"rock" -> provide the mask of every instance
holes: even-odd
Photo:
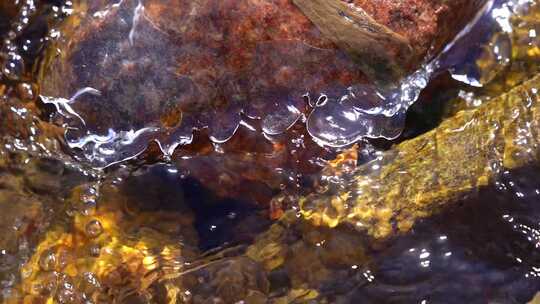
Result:
[[[196,231],[192,228],[194,219],[189,210],[175,211],[147,211],[139,208],[133,197],[125,194],[121,187],[116,186],[110,179],[100,186],[90,183],[74,187],[68,200],[73,206],[86,204],[86,211],[81,207],[73,211],[73,217],[62,222],[57,220],[45,233],[31,256],[23,266],[23,272],[27,274],[19,285],[15,286],[25,298],[33,301],[50,301],[72,303],[83,303],[83,298],[89,298],[96,302],[137,302],[147,303],[148,299],[161,296],[159,291],[165,288],[160,279],[182,271],[198,255]],[[89,193],[96,193],[96,201],[89,200]],[[176,284],[181,284],[182,280],[176,280]]]
[[[187,275],[184,281],[187,289],[194,294],[193,303],[236,303],[240,301],[247,301],[251,299],[250,303],[267,303],[267,295],[269,290],[269,286],[264,269],[252,260],[246,257],[241,256],[232,258],[224,259],[203,266],[201,269]]]
[[[510,91],[476,108],[463,111],[446,120],[437,128],[427,133],[402,143],[384,155],[378,160],[372,161],[341,177],[344,187],[328,185],[321,192],[313,194],[301,199],[300,204],[301,214],[315,224],[333,227],[347,223],[360,230],[364,230],[374,238],[385,238],[396,233],[409,231],[416,221],[429,216],[473,193],[480,187],[491,183],[506,169],[519,168],[538,161],[540,154],[538,150],[540,139],[534,130],[538,128],[540,100],[537,89],[540,85],[540,75],[537,76]]]
[[[371,259],[368,252],[373,244],[367,241],[364,235],[348,227],[343,226],[332,229],[325,227],[315,227],[303,219],[296,216],[294,212],[286,212],[279,222],[271,226],[269,230],[259,235],[255,242],[247,248],[246,255],[261,265],[266,271],[272,289],[281,286],[280,292],[274,290],[274,294],[281,300],[275,303],[288,303],[293,299],[313,300],[321,295],[323,289],[330,284],[343,285],[343,286],[361,284],[363,278],[354,275],[355,270],[369,263]],[[350,273],[352,265],[356,265]]]
[[[219,1],[211,0],[188,2],[176,0],[160,1],[123,1],[120,5],[109,6],[100,1],[92,0],[68,21],[63,29],[66,38],[57,47],[62,53],[53,58],[42,81],[42,95],[70,99],[74,110],[84,119],[87,129],[96,134],[105,135],[110,128],[117,130],[136,130],[146,127],[162,127],[167,130],[188,122],[187,116],[195,116],[203,126],[208,126],[216,116],[223,120],[230,119],[235,126],[236,115],[243,109],[251,115],[259,116],[274,103],[303,102],[303,94],[366,81],[356,64],[322,35],[290,1],[281,0],[271,1],[248,0],[236,1]],[[223,124],[218,129],[227,129]]]
[[[240,113],[262,120],[262,131],[270,135],[280,134],[292,126],[306,109],[307,94],[313,99],[330,92],[343,97],[347,87],[371,82],[365,74],[378,80],[395,81],[430,56],[428,48],[435,53],[469,20],[472,4],[438,5],[428,2],[419,8],[430,7],[423,16],[407,15],[403,6],[381,5],[381,11],[401,10],[392,20],[396,26],[380,24],[366,14],[354,15],[356,22],[363,22],[369,30],[360,29],[333,12],[352,9],[341,2],[286,0],[262,1],[258,0],[224,1],[209,0],[194,2],[171,0],[124,1],[117,5],[110,5],[105,1],[93,0],[78,8],[62,29],[63,39],[51,49],[41,81],[43,102],[57,106],[59,124],[67,122],[71,127],[66,134],[71,147],[83,150],[86,157],[102,167],[141,153],[152,139],[157,139],[165,153],[171,154],[175,147],[191,143],[193,129],[208,128],[208,134],[214,143],[226,142],[237,131],[241,118]],[[433,25],[439,16],[459,9],[463,17],[440,28]],[[414,30],[402,24],[408,18],[417,18],[410,23],[419,23]],[[420,28],[424,29],[418,37],[410,35]]]
[[[10,303],[21,302],[22,298],[17,285],[24,279],[25,273],[21,273],[21,268],[34,253],[37,245],[46,234],[52,223],[60,218],[64,219],[66,215],[65,193],[75,185],[86,182],[89,177],[56,159],[26,152],[22,150],[12,151],[3,148],[9,145],[2,142],[0,152],[0,228],[2,232],[0,239],[0,279],[3,291],[1,296],[2,300]],[[43,254],[39,260],[40,267],[46,269],[55,267],[64,260],[52,255]]]
[[[379,82],[386,83],[398,80],[418,66],[441,51],[446,44],[469,22],[487,1],[483,0],[470,1],[466,0],[443,1],[439,0],[411,0],[401,1],[379,0],[374,1],[368,0],[294,0],[293,2],[306,14],[321,31],[327,37],[339,46],[349,52],[361,65],[364,72]]]
[[[540,292],[536,294],[533,299],[532,298],[530,302],[527,303],[530,304],[536,304],[540,303]]]
[[[2,1],[0,4],[0,33],[6,33],[9,28],[11,22],[14,17],[16,16],[18,8],[15,2],[16,1]]]

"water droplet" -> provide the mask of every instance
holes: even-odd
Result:
[[[103,231],[103,228],[101,223],[97,220],[93,220],[89,222],[88,222],[85,228],[86,235],[91,238],[95,238],[99,236]]]
[[[24,73],[24,62],[21,56],[14,52],[9,52],[7,57],[4,61],[1,66],[1,72],[8,80],[16,81],[20,80]]]
[[[48,250],[44,252],[43,252],[40,258],[39,263],[40,266],[43,271],[50,271],[54,270],[57,264],[57,260],[56,255],[53,251]]]
[[[90,256],[95,257],[99,257],[101,252],[101,247],[98,245],[96,244],[94,244],[90,246],[89,250]]]
[[[373,88],[369,86],[358,86],[353,88],[350,88],[341,95],[337,94],[329,95],[325,95],[327,99],[324,106],[316,107],[309,116],[307,122],[307,130],[316,140],[324,145],[339,147],[348,145],[357,141],[365,137],[381,137],[392,139],[398,136],[401,132],[404,123],[405,111],[391,112],[397,103],[399,108],[400,101],[392,100],[400,95],[384,95]]]

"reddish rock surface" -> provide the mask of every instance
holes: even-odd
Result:
[[[404,0],[400,1],[380,0],[292,0],[295,4],[319,29],[325,36],[354,58],[360,65],[362,70],[372,79],[380,84],[387,85],[397,82],[435,54],[461,30],[473,17],[486,0],[455,0],[451,1],[437,0]]]
[[[196,1],[174,0],[125,0],[114,6],[104,0],[88,0],[85,6],[76,7],[76,12],[61,30],[64,37],[53,51],[59,50],[59,55],[52,58],[42,82],[42,95],[69,99],[82,89],[91,87],[101,94],[84,93],[71,101],[70,105],[84,121],[84,126],[75,118],[68,122],[72,127],[67,134],[70,139],[89,134],[107,135],[111,129],[118,131],[138,130],[144,127],[159,127],[161,132],[154,136],[169,142],[177,140],[176,129],[192,123],[194,127],[209,126],[207,133],[219,132],[238,124],[240,110],[250,117],[261,117],[272,112],[275,104],[286,103],[303,104],[305,92],[316,98],[321,93],[345,91],[345,87],[369,81],[361,71],[362,65],[342,50],[313,23],[299,7],[297,0],[212,0]],[[242,179],[222,178],[215,188],[235,189],[227,180],[262,180],[274,190],[282,182],[283,174],[276,178],[273,169],[293,166],[308,167],[311,158],[304,155],[322,155],[322,151],[313,144],[308,148],[298,148],[272,143],[260,135],[261,127],[256,127],[256,132],[247,137],[241,130],[232,143],[224,147],[242,147],[229,163],[218,159],[217,164],[210,158],[194,164],[191,172],[200,171],[197,166],[217,168],[208,177],[219,176],[223,172],[242,175]],[[432,0],[418,1],[356,1],[379,22],[387,24],[391,29],[405,36],[418,28],[418,37],[410,40],[424,48],[439,35],[434,24],[443,9]],[[180,153],[185,157],[194,156],[206,157],[210,154],[196,143]],[[264,163],[255,174],[241,168],[243,163]],[[140,153],[141,146],[127,149],[126,157]],[[291,156],[286,152],[291,149],[299,156]],[[314,169],[296,168],[302,173]],[[205,147],[211,150],[214,146],[207,142]],[[250,142],[260,143],[254,147]],[[114,155],[124,155],[115,151]]]
[[[474,16],[474,15],[485,1],[479,0],[398,0],[344,0],[342,1],[350,2],[366,11],[374,20],[381,24],[386,26],[395,32],[407,38],[420,56],[432,55],[441,49],[446,42],[457,34]]]
[[[119,6],[107,6],[96,0],[90,2],[89,8],[74,16],[78,21],[70,23],[64,31],[68,38],[58,46],[62,54],[54,59],[43,83],[43,95],[71,98],[81,88],[90,87],[100,90],[101,96],[86,94],[77,99],[74,108],[79,112],[93,132],[104,134],[110,128],[126,130],[151,125],[160,125],[166,120],[165,126],[176,126],[180,116],[173,113],[195,114],[200,118],[210,121],[216,111],[233,108],[237,111],[248,107],[263,113],[266,105],[292,99],[302,102],[302,95],[307,92],[317,93],[337,86],[341,87],[366,81],[358,66],[321,34],[301,12],[288,0],[194,1],[167,0],[123,1]]]
[[[348,53],[338,49],[331,37],[327,37],[298,6],[298,0],[211,0],[199,1],[165,0],[123,1],[117,6],[102,0],[91,0],[86,7],[82,7],[64,30],[66,37],[58,47],[62,55],[53,60],[43,84],[43,95],[69,98],[82,88],[91,87],[101,91],[101,96],[86,94],[78,99],[74,106],[94,133],[106,134],[109,128],[124,130],[152,125],[175,127],[180,121],[180,113],[193,113],[210,122],[216,114],[231,108],[235,111],[250,109],[260,115],[270,104],[293,100],[300,101],[307,91],[313,95],[368,81],[360,70],[363,66],[358,60],[370,61],[365,58],[350,58]],[[414,56],[422,58],[433,45],[436,50],[471,17],[471,8],[481,1],[456,0],[452,2],[437,0],[375,1],[355,0],[355,4],[365,9],[374,19],[407,38],[415,49]],[[413,58],[404,58],[408,65],[419,62]],[[368,52],[376,53],[380,46],[372,45]]]

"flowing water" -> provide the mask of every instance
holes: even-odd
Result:
[[[3,0],[0,9],[0,300],[7,303],[540,303],[540,241],[540,175],[536,101],[537,86],[525,85],[526,111],[506,109],[519,125],[510,132],[489,132],[494,143],[503,142],[515,152],[506,158],[492,151],[485,164],[466,162],[485,150],[456,139],[453,149],[442,147],[447,134],[466,134],[486,110],[497,109],[498,96],[524,84],[536,84],[540,67],[540,4],[533,0],[489,0],[473,21],[442,53],[392,88],[375,88],[347,63],[342,52],[291,40],[254,47],[257,64],[249,67],[249,75],[220,73],[218,83],[236,83],[220,92],[236,101],[230,104],[204,104],[211,92],[195,81],[201,75],[173,75],[169,67],[188,54],[192,63],[205,66],[203,47],[211,47],[219,31],[212,18],[219,10],[202,11],[195,1],[184,22],[194,28],[167,27],[177,8],[164,6],[159,11],[163,19],[145,14],[156,1],[63,1]],[[456,181],[443,189],[435,182],[417,192],[379,193],[396,174]],[[463,190],[461,172],[475,172],[475,166],[490,167],[490,179]],[[370,189],[382,199],[375,209],[363,210],[372,197],[350,206],[350,189]],[[387,201],[407,201],[410,196],[429,205],[404,219],[408,206],[385,205]],[[418,163],[425,147],[434,147],[438,157],[428,170]],[[450,131],[442,123],[474,110],[480,112]],[[439,137],[409,151],[406,144],[439,129]],[[242,89],[264,88],[261,99],[244,100]],[[358,79],[358,85],[347,87],[327,79]],[[449,179],[439,173],[438,166],[456,167]],[[257,6],[238,18],[257,19]],[[450,204],[446,202],[447,193],[465,192]],[[291,66],[273,78],[273,66]],[[233,43],[227,54],[240,57],[238,46]],[[174,38],[180,32],[190,37],[180,44]],[[484,122],[507,131],[499,120]],[[359,209],[366,222],[356,221]],[[311,91],[297,91],[295,87],[309,87]],[[323,81],[333,84],[321,89]]]

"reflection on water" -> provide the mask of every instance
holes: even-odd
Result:
[[[114,113],[100,125],[100,117],[79,116],[79,98],[98,99],[107,91],[88,89],[66,96],[64,100],[39,98],[48,76],[40,75],[39,62],[51,59],[44,52],[50,41],[62,36],[57,23],[73,12],[71,1],[5,1],[0,3],[1,65],[0,106],[0,298],[7,303],[239,303],[528,303],[540,289],[540,202],[538,122],[538,86],[540,7],[533,1],[493,1],[498,23],[482,23],[463,39],[468,48],[440,60],[451,67],[451,76],[467,84],[460,84],[440,75],[431,83],[420,97],[419,107],[440,106],[444,122],[431,132],[420,135],[430,125],[408,120],[405,136],[391,143],[398,145],[385,152],[376,149],[389,146],[388,142],[362,141],[350,149],[338,150],[318,146],[304,126],[303,107],[293,102],[288,111],[276,104],[243,112],[239,122],[239,108],[209,113],[208,129],[176,128],[175,119],[191,119],[173,111],[162,123],[173,130],[168,135],[183,142],[167,142],[165,136],[142,152],[155,136],[141,137],[125,128],[119,144],[140,145],[138,159],[106,145],[119,134],[106,132],[91,140],[103,143],[98,154],[111,156],[105,163],[131,158],[104,169],[91,168],[73,147],[70,129],[83,119],[91,128],[109,130],[109,123],[144,125],[163,109],[117,122]],[[170,59],[168,52],[175,52],[155,31],[155,52],[147,68],[152,70],[150,88],[167,86],[166,69],[152,69],[153,65]],[[344,89],[352,99],[363,96],[362,113],[376,112],[385,99],[370,93],[369,87]],[[321,61],[322,50],[267,45],[258,49],[259,55],[293,51]],[[176,94],[169,91],[140,90],[119,82],[123,96],[135,90],[142,102]],[[302,102],[322,111],[342,90],[321,99],[308,96]],[[259,81],[265,80],[264,67],[290,63],[291,57],[270,58],[253,69],[261,73]],[[144,24],[162,18],[141,20],[140,27],[151,32],[167,25]],[[110,60],[109,73],[122,64],[129,80],[129,63]],[[133,20],[143,7],[139,4],[121,13]],[[404,121],[389,120],[376,127],[393,129]],[[180,77],[177,89],[187,94],[192,88]],[[106,18],[107,11],[97,11],[94,18]],[[344,118],[359,114],[343,110]],[[139,32],[134,31],[131,37],[136,44]],[[124,105],[124,111],[140,111]],[[419,117],[436,120],[417,111]],[[116,18],[111,26],[122,26]],[[102,37],[92,41],[113,41]],[[496,97],[515,88],[505,97]],[[123,103],[119,99],[111,111]]]
[[[538,251],[540,226],[538,222],[540,185],[535,177],[540,172],[538,166],[509,172],[495,185],[484,188],[445,213],[418,223],[410,235],[396,239],[390,246],[378,250],[371,267],[374,278],[373,283],[361,289],[354,291],[349,297],[367,299],[367,303],[378,303],[382,302],[399,303],[419,302],[436,303],[526,303],[540,286],[538,275],[540,256]]]

